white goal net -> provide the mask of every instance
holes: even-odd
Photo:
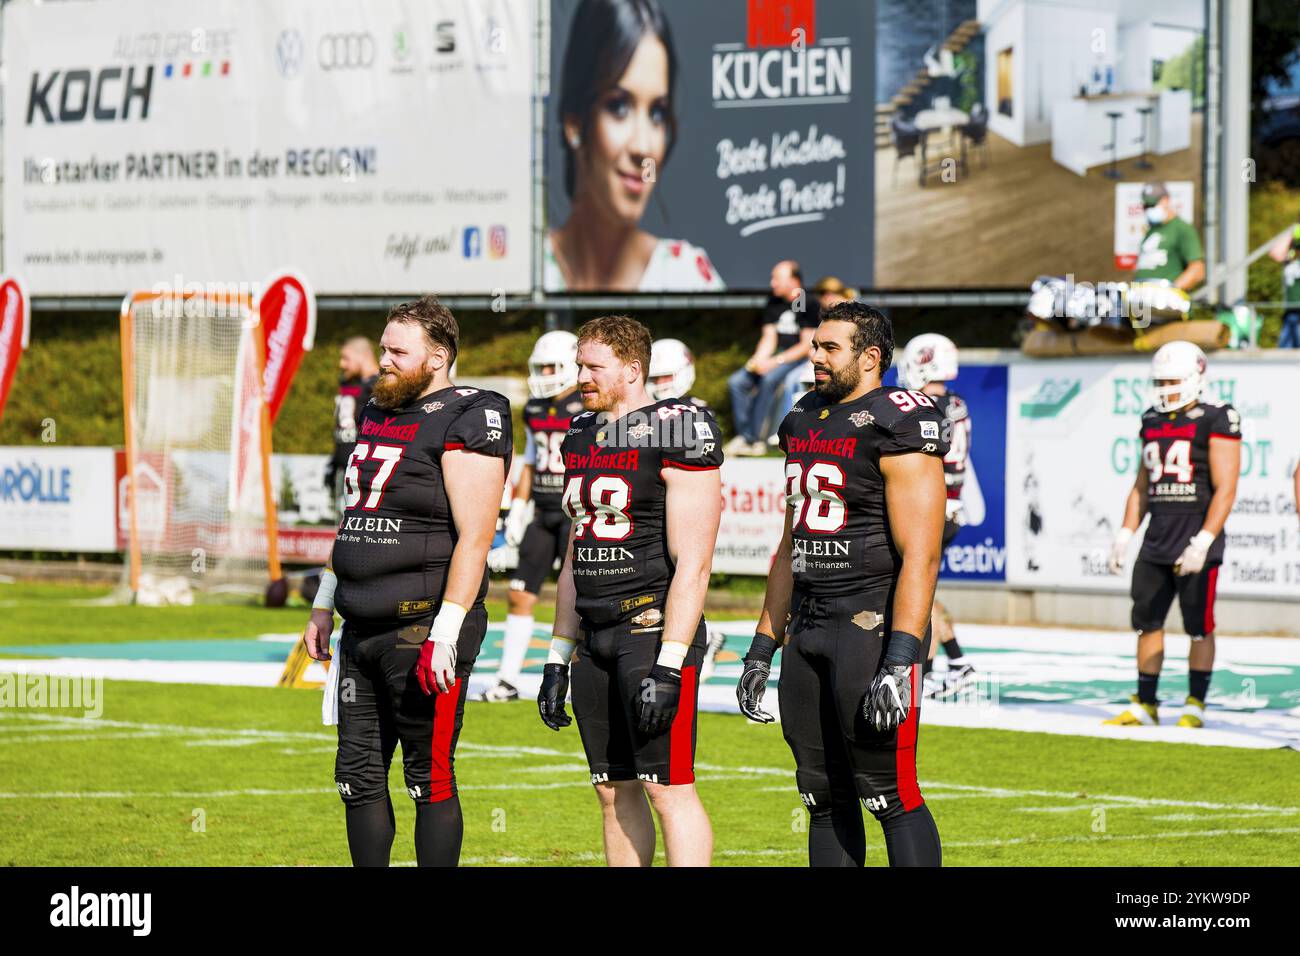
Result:
[[[122,493],[129,543],[123,585],[137,603],[151,605],[192,603],[197,596],[234,592],[260,595],[280,572],[275,546],[275,516],[268,475],[270,436],[263,391],[264,347],[257,317],[246,297],[197,292],[186,296],[135,292],[124,301],[121,318],[127,468]]]

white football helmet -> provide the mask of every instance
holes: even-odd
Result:
[[[1207,360],[1201,349],[1190,341],[1174,341],[1164,345],[1154,354],[1151,371],[1153,382],[1153,406],[1158,412],[1165,413],[1173,412],[1199,400],[1206,383]],[[1172,383],[1160,385],[1162,381]]]
[[[808,361],[800,368],[799,385],[799,392],[800,396],[814,389],[816,384],[814,367],[812,362]]]
[[[926,384],[937,381],[949,381],[957,377],[959,368],[957,347],[949,338],[936,333],[927,333],[915,337],[908,342],[903,351],[899,371],[900,384],[909,389],[920,389]]]
[[[548,398],[561,394],[577,384],[578,368],[576,360],[577,338],[571,331],[555,330],[541,335],[535,344],[529,359],[528,389],[534,398]],[[542,368],[552,365],[554,372],[543,373]]]
[[[657,400],[682,397],[688,394],[695,381],[695,365],[692,353],[684,343],[676,339],[669,338],[654,341],[647,380],[647,391]],[[655,386],[656,378],[672,376],[671,381],[661,386]]]

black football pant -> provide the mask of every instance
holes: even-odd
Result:
[[[787,643],[783,649],[778,687],[783,732],[796,760],[796,782],[811,816],[809,841],[810,865],[863,865],[865,842],[859,799],[881,823],[892,866],[938,866],[942,857],[937,829],[920,793],[916,771],[921,676],[919,662],[912,668],[912,701],[908,716],[900,727],[884,732],[876,731],[863,715],[862,702],[879,668],[889,627],[892,588],[843,597],[817,598],[796,593]],[[922,661],[928,651],[928,628],[920,652]]]
[[[447,693],[423,694],[414,672],[420,649],[430,630],[428,623],[367,629],[346,621],[338,648],[343,660],[339,679],[338,742],[335,771],[336,784],[346,808],[349,845],[354,865],[387,865],[393,836],[393,816],[388,786],[389,769],[397,743],[401,741],[405,786],[417,806],[416,835],[417,862],[421,865],[456,865],[463,829],[454,773],[454,752],[462,724],[470,674],[487,628],[487,612],[480,603],[467,613],[459,638],[455,686]]]

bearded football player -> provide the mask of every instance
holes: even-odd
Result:
[[[762,615],[736,692],[742,714],[762,724],[775,719],[760,707],[776,649],[784,643],[778,690],[783,733],[795,757],[797,787],[810,814],[809,861],[812,866],[863,866],[865,861],[865,834],[860,800],[882,825],[890,866],[939,866],[942,858],[938,830],[918,787],[916,771],[921,661],[925,659],[945,515],[943,416],[926,393],[880,384],[894,352],[890,320],[873,307],[853,300],[824,312],[811,346],[816,388],[797,402],[778,430],[785,461],[787,508],[784,532],[769,578]]]
[[[530,355],[527,384],[531,395],[523,410],[526,441],[524,463],[505,521],[505,544],[518,549],[518,563],[510,583],[501,662],[493,685],[483,692],[480,699],[491,703],[518,699],[517,685],[533,632],[533,611],[544,581],[551,575],[557,560],[562,560],[568,542],[569,520],[560,505],[564,471],[560,450],[573,416],[584,410],[577,388],[576,337],[572,332],[557,330],[540,335]]]
[[[416,804],[415,849],[420,866],[454,866],[459,859],[463,828],[453,765],[470,672],[486,631],[487,559],[513,450],[508,400],[494,392],[455,386],[448,375],[457,354],[458,326],[450,311],[431,296],[392,308],[381,342],[381,374],[358,421],[357,442],[348,459],[344,479],[346,508],[304,637],[309,655],[328,660],[334,611],[344,619],[343,630],[332,668],[338,729],[335,780],[345,807],[348,843],[354,866],[387,866],[394,835],[394,817],[387,773],[396,745],[401,742],[406,787]]]
[[[1240,466],[1241,420],[1232,405],[1203,402],[1207,363],[1203,352],[1191,342],[1179,341],[1163,345],[1152,358],[1153,405],[1143,413],[1140,429],[1142,455],[1138,475],[1127,497],[1123,522],[1112,547],[1110,570],[1121,573],[1129,544],[1146,514],[1151,516],[1131,578],[1132,626],[1137,632],[1137,691],[1127,709],[1105,723],[1124,726],[1151,726],[1159,723],[1157,690],[1164,657],[1164,622],[1176,595],[1185,631],[1191,639],[1188,664],[1189,685],[1178,727],[1202,728],[1215,653],[1215,592],[1225,544],[1223,529],[1234,503]]]
[[[579,387],[586,412],[574,419],[562,446],[565,471],[563,506],[574,524],[558,586],[553,640],[537,703],[544,724],[557,731],[571,722],[563,704],[571,679],[573,708],[602,812],[606,861],[612,866],[650,866],[657,838],[651,808],[659,816],[669,866],[708,866],[712,850],[712,830],[693,783],[699,673],[705,650],[706,628],[702,612],[721,513],[720,446],[718,424],[708,412],[674,398],[655,400],[645,390],[652,345],[648,329],[629,317],[609,316],[588,321],[578,332]]]
[[[966,522],[962,494],[968,468],[972,430],[971,416],[965,401],[948,385],[958,376],[959,360],[957,346],[944,335],[927,333],[912,338],[904,348],[899,369],[899,382],[904,388],[918,390],[931,398],[943,418],[942,435],[950,447],[943,460],[946,490],[945,523],[941,547],[946,550]],[[922,668],[926,695],[937,697],[952,695],[973,678],[974,668],[965,658],[956,636],[951,615],[937,598],[931,616],[932,640]],[[931,670],[937,645],[941,646],[948,658],[948,668],[941,676]]]

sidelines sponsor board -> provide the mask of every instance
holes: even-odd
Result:
[[[1150,403],[1150,361],[1139,357],[1111,359],[1011,363],[1010,370],[1007,457],[1007,580],[1016,587],[1063,587],[1127,593],[1131,566],[1140,549],[1141,533],[1131,542],[1123,575],[1110,575],[1107,565],[1114,534],[1122,522],[1125,500],[1141,466],[1140,416]],[[1241,468],[1235,505],[1226,525],[1226,549],[1217,587],[1221,593],[1238,596],[1295,598],[1300,592],[1300,527],[1297,523],[1292,477],[1300,454],[1300,433],[1289,410],[1299,368],[1292,363],[1235,361],[1216,363],[1211,356],[1205,400],[1231,403],[1242,416]]]
[[[362,4],[340,0],[171,0],[105,0],[93,3],[11,4],[4,16],[4,259],[38,295],[110,294],[180,282],[250,282],[290,259],[324,294],[519,291],[531,286],[531,141],[535,6],[527,0],[446,0],[436,4],[375,0]]]
[[[118,551],[113,525],[113,450],[109,448],[61,448],[45,446],[0,447],[0,549],[96,552]]]

